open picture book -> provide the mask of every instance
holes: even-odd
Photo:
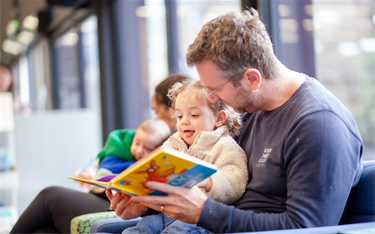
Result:
[[[179,151],[166,147],[160,147],[148,155],[139,160],[119,174],[116,174],[103,177],[97,180],[88,180],[69,176],[68,178],[108,189],[112,189],[122,193],[134,196],[137,195],[168,195],[160,191],[148,189],[144,184],[148,181],[154,181],[166,183],[175,186],[180,186],[190,188],[213,174],[217,171],[217,167],[214,165]]]

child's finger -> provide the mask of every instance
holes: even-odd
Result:
[[[78,177],[80,173],[80,171],[83,169],[81,168],[77,168],[74,174],[74,177]]]

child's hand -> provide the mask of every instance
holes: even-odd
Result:
[[[90,180],[94,179],[95,171],[90,167],[88,167],[84,172],[80,174],[82,168],[78,168],[75,173],[74,175],[75,177],[85,179]],[[91,185],[86,183],[79,182],[77,180],[77,184],[78,182],[83,189],[84,188],[90,189],[91,187]]]
[[[206,179],[197,184],[197,187],[202,188],[204,188],[206,192],[209,192],[211,190],[212,186],[212,182],[211,177],[210,177]]]
[[[99,158],[96,158],[95,162],[94,163],[94,167],[97,168],[98,168],[99,164]]]
[[[105,191],[105,188],[99,187],[97,187],[93,186],[95,187],[91,190],[95,193],[101,193]]]

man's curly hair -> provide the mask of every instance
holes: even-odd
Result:
[[[228,79],[234,76],[233,83],[236,87],[244,71],[249,68],[256,68],[266,78],[272,79],[277,76],[277,59],[274,54],[272,44],[269,36],[264,25],[260,19],[257,11],[252,8],[241,12],[231,12],[207,22],[202,28],[194,42],[190,45],[186,56],[188,65],[192,67],[206,60],[210,60],[220,68]]]

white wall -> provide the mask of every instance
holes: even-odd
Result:
[[[40,191],[47,186],[56,185],[63,186],[83,191],[78,185],[66,177],[73,176],[76,169],[84,165],[93,155],[97,155],[102,148],[101,125],[100,111],[81,109],[81,110],[63,111],[50,111],[43,113],[32,114],[28,117],[20,116],[15,116],[15,132],[16,164],[19,174],[18,205],[18,211],[20,215],[28,205]]]

